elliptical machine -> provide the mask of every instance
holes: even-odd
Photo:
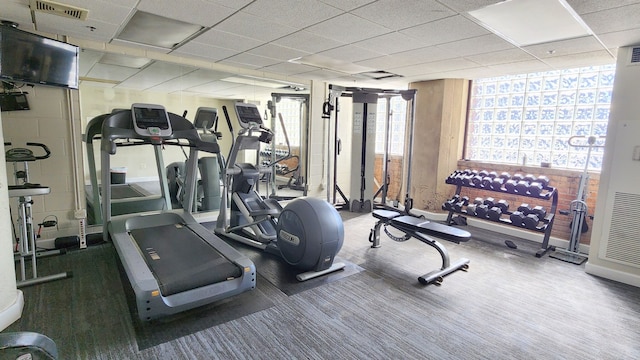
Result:
[[[301,197],[290,202],[284,208],[274,199],[263,199],[255,189],[261,175],[270,173],[271,168],[247,163],[236,163],[240,151],[255,151],[257,159],[261,143],[270,143],[273,137],[272,131],[264,127],[257,105],[244,103],[235,103],[235,109],[240,127],[237,138],[232,138],[232,145],[223,175],[224,183],[224,191],[215,230],[217,234],[263,250],[281,257],[288,263],[304,271],[296,276],[299,281],[304,281],[345,268],[345,263],[334,263],[335,256],[341,248],[344,240],[344,227],[340,215],[330,204],[320,199]],[[230,132],[234,134],[227,108],[223,106],[223,110]]]

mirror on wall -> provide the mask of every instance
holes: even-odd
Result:
[[[224,72],[185,65],[114,54],[104,54],[91,50],[83,50],[80,55],[80,104],[83,127],[83,146],[88,224],[101,224],[99,180],[101,175],[100,162],[100,144],[101,116],[120,109],[129,109],[132,103],[151,103],[162,104],[169,111],[195,122],[199,108],[216,109],[218,120],[209,129],[203,128],[199,130],[203,136],[220,143],[221,157],[201,154],[201,171],[206,171],[207,175],[199,177],[199,203],[192,211],[202,213],[217,212],[219,206],[215,200],[221,196],[219,171],[231,146],[232,139],[221,107],[226,107],[233,123],[237,121],[233,110],[235,101],[252,102],[264,110],[265,124],[275,132],[273,144],[263,145],[258,158],[242,160],[272,167],[272,175],[262,179],[258,187],[261,196],[288,199],[306,195],[307,163],[307,141],[309,92],[303,84],[287,84],[279,80],[259,79],[236,73]],[[110,176],[112,181],[112,213],[117,214],[162,209],[155,154],[150,146],[123,146],[111,160]],[[189,149],[167,145],[161,152],[174,208],[181,207],[181,182],[185,173],[184,166]],[[208,176],[217,171],[216,176]]]

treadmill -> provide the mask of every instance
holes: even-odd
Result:
[[[194,191],[196,183],[198,151],[219,154],[219,144],[202,141],[194,125],[181,116],[166,112],[163,106],[148,104],[133,104],[131,109],[110,114],[103,119],[101,154],[102,181],[101,187],[103,198],[102,211],[104,215],[103,237],[107,241],[111,238],[135,296],[138,317],[144,322],[187,310],[230,297],[255,288],[256,284],[256,270],[251,260],[227,244],[198,223],[189,212],[194,200]],[[168,199],[169,195],[164,165],[162,161],[162,147],[166,145],[187,146],[191,149],[187,166],[185,199],[182,210],[163,210],[152,213],[112,216],[110,176],[110,157],[117,152],[116,140],[128,139],[139,145],[153,145],[156,157],[156,162],[163,198]]]
[[[103,120],[111,114],[105,114],[93,118],[88,124],[83,139],[86,145],[87,160],[89,168],[90,184],[85,187],[87,210],[87,220],[89,225],[102,224],[103,218],[101,204],[101,193],[97,178],[96,159],[94,149],[94,140],[99,140],[101,136]],[[159,210],[166,206],[162,197],[155,195],[141,187],[134,184],[111,184],[111,201],[112,215],[117,215],[147,211],[152,211]],[[110,169],[106,170],[110,175]]]

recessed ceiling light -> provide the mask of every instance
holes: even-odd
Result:
[[[524,46],[587,36],[594,34],[591,30],[565,0],[507,0],[467,13],[479,22],[478,23],[497,35],[518,46]]]
[[[148,45],[155,46],[167,49],[172,49],[204,28],[202,26],[164,17],[141,11],[137,11],[117,37],[118,39]]]

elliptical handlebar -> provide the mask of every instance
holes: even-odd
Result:
[[[33,146],[42,148],[45,152],[45,155],[38,156],[34,156],[35,159],[38,160],[49,158],[51,154],[51,152],[47,146],[45,144],[32,142],[27,142],[26,145],[29,146]]]
[[[51,152],[45,144],[32,142],[27,142],[25,146],[34,147],[38,147],[45,151],[45,155],[36,156],[32,150],[27,148],[14,148],[10,149],[5,153],[6,161],[9,162],[28,162],[40,160],[50,158]],[[10,142],[5,142],[4,145],[6,146],[10,146],[13,144]]]

